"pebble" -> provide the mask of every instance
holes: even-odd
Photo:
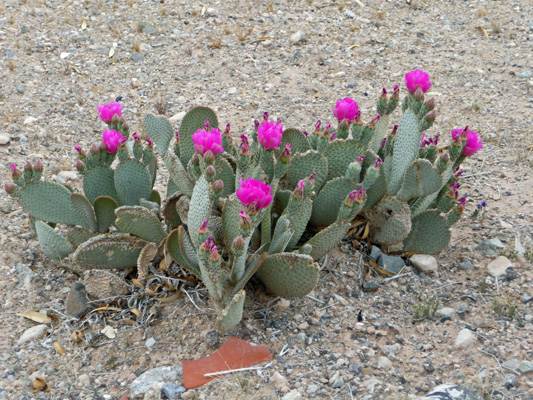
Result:
[[[520,373],[524,375],[533,372],[533,362],[529,361],[523,361],[517,368]]]
[[[306,39],[306,35],[304,31],[302,30],[298,30],[297,32],[290,37],[290,41],[295,44],[295,43],[304,42]]]
[[[356,17],[355,13],[352,11],[348,9],[347,8],[344,12],[344,15],[349,18],[351,19],[355,19]]]
[[[173,124],[174,123],[180,122],[182,121],[186,114],[186,112],[184,111],[176,114],[169,118],[169,122]]]
[[[436,387],[432,390],[426,395],[418,399],[420,400],[481,400],[481,398],[471,389],[452,384],[443,384]]]
[[[152,337],[150,338],[145,342],[145,346],[148,348],[151,348],[156,342],[155,338]]]
[[[78,384],[84,387],[89,387],[91,384],[91,380],[89,375],[87,374],[83,374],[78,377]]]
[[[176,366],[168,366],[151,369],[146,371],[134,380],[130,385],[130,393],[132,397],[135,397],[146,392],[154,386],[155,384],[166,381],[176,381],[182,374],[182,365]]]
[[[179,386],[173,383],[168,382],[163,385],[161,389],[161,394],[166,397],[162,397],[165,398],[169,400],[174,400],[179,398],[180,394],[184,393],[186,391],[185,387],[181,386]]]
[[[303,400],[303,398],[301,394],[298,391],[294,390],[288,393],[283,396],[282,400]]]
[[[353,363],[349,365],[348,371],[353,373],[357,375],[359,375],[362,371],[364,369],[364,365],[363,365],[359,363]]]
[[[136,63],[143,62],[144,60],[144,56],[138,53],[133,53],[130,57],[131,60]]]
[[[382,346],[381,350],[385,356],[392,360],[396,359],[396,358],[399,353],[401,349],[401,347],[398,343],[393,345],[386,345]]]
[[[315,384],[312,384],[307,387],[307,393],[312,394],[318,391],[319,387],[319,386]]]
[[[382,356],[381,355],[378,359],[378,363],[377,365],[378,369],[384,370],[388,370],[392,368],[392,363],[390,359],[386,357]]]
[[[219,333],[215,330],[209,330],[205,335],[205,339],[206,343],[210,346],[215,346],[219,343],[220,339],[220,337]]]
[[[278,312],[282,312],[288,310],[290,307],[290,300],[282,298],[280,298],[280,300],[276,303],[274,307]]]
[[[284,393],[288,392],[290,388],[289,385],[290,387],[288,380],[282,375],[277,371],[275,372],[274,372],[270,379],[270,383],[274,386],[274,388]]]
[[[395,274],[399,273],[405,265],[404,261],[401,257],[391,256],[385,254],[381,254],[381,257],[377,261],[379,266],[384,269]]]
[[[336,378],[332,386],[334,389],[341,388],[344,384],[344,382],[342,378]]]
[[[496,251],[500,250],[505,248],[504,244],[502,243],[500,239],[487,239],[489,240],[484,240],[479,243],[475,249],[481,252],[485,255],[490,256],[496,255]]]
[[[21,336],[17,341],[17,344],[20,345],[24,343],[39,337],[47,330],[48,326],[44,324],[40,324],[32,327],[24,331],[24,332]]]
[[[66,312],[71,316],[77,318],[81,317],[93,308],[89,303],[89,300],[86,292],[85,287],[82,282],[76,282],[72,287],[66,300]]]
[[[507,257],[503,256],[499,256],[491,262],[489,264],[487,267],[488,273],[492,276],[496,278],[497,278],[505,274],[506,270],[510,267],[512,263],[511,262]]]
[[[509,374],[504,377],[504,386],[506,389],[510,389],[517,386],[518,382],[518,377],[514,374]]]
[[[532,72],[531,70],[528,70],[524,71],[521,75],[521,77],[526,78],[530,78],[532,76]]]
[[[432,273],[437,271],[438,267],[437,260],[433,256],[421,254],[416,254],[410,257],[411,264],[420,271],[426,273]]]
[[[5,145],[9,144],[10,140],[10,135],[5,133],[0,133],[0,145]]]
[[[25,84],[22,83],[18,85],[16,89],[19,94],[24,94],[24,93],[26,89],[26,88]]]
[[[150,24],[145,22],[140,22],[141,31],[146,34],[153,35],[157,35],[159,32],[157,28]]]
[[[38,119],[32,116],[30,116],[26,118],[23,123],[24,125],[28,125],[32,124],[37,121],[38,121]]]
[[[509,359],[511,360],[506,360],[506,361],[502,363],[502,366],[509,369],[516,370],[519,365],[519,360],[515,359]]]
[[[448,307],[445,307],[438,309],[435,314],[436,317],[439,318],[449,318],[454,314],[455,310],[454,308]]]
[[[471,261],[467,260],[457,264],[457,267],[462,270],[470,270],[474,269],[474,266]]]
[[[32,282],[34,279],[35,273],[28,267],[24,264],[20,263],[15,264],[15,269],[18,275],[18,283],[16,287],[18,289],[24,287],[28,290],[31,286]]]
[[[476,340],[476,337],[474,333],[470,330],[465,328],[460,331],[457,336],[454,344],[456,348],[460,349],[464,349],[469,347],[473,345]]]

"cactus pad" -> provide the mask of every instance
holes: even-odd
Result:
[[[94,209],[98,226],[98,231],[103,233],[108,231],[109,228],[114,224],[116,217],[114,212],[118,205],[114,198],[109,197],[105,196],[97,197],[94,203]]]
[[[211,108],[205,107],[195,107],[187,113],[182,121],[179,129],[180,149],[180,159],[183,166],[188,165],[188,163],[195,151],[192,135],[198,130],[204,128],[204,122],[209,120],[211,129],[218,128],[218,120],[216,114]]]
[[[363,154],[363,149],[355,140],[349,139],[344,140],[340,139],[330,143],[324,154],[328,161],[328,170],[329,168],[328,180],[333,178],[345,176],[349,164],[357,160],[358,157]]]
[[[210,185],[203,174],[198,180],[195,185],[189,206],[188,221],[188,228],[191,233],[191,239],[194,246],[197,247],[202,244],[197,242],[196,232],[205,220],[209,219],[211,212],[212,205],[210,195]]]
[[[144,119],[143,122],[144,129],[147,134],[154,142],[161,156],[165,155],[168,149],[169,144],[174,135],[174,131],[170,123],[166,117],[161,116],[157,116],[153,114],[147,114]]]
[[[181,223],[181,220],[177,212],[176,208],[176,204],[179,199],[182,195],[178,192],[171,196],[167,197],[164,202],[162,208],[162,214],[164,218],[168,225],[172,228],[178,227]]]
[[[327,226],[336,221],[339,209],[344,200],[351,191],[355,190],[357,186],[354,182],[343,177],[339,177],[327,182],[320,191],[318,195],[313,200],[313,211],[311,217],[311,223],[316,226]]]
[[[115,186],[114,175],[115,171],[108,167],[100,166],[95,166],[86,172],[83,176],[83,190],[85,195],[93,204],[97,197],[104,196],[113,197],[117,202],[119,198]]]
[[[317,261],[327,254],[331,250],[339,244],[349,231],[351,224],[347,222],[336,221],[336,222],[314,235],[304,246],[311,246],[311,251],[310,255],[313,260]]]
[[[35,223],[35,229],[38,237],[39,243],[43,253],[48,257],[55,260],[60,260],[71,254],[74,250],[73,246],[63,236],[56,232],[54,228],[42,221],[37,220]]]
[[[178,191],[188,196],[191,196],[193,189],[194,185],[189,176],[186,170],[183,166],[181,162],[176,155],[172,152],[168,152],[163,158],[165,164],[169,173],[170,178],[169,183],[168,194],[170,195]],[[171,191],[170,186],[171,180],[176,188]]]
[[[450,240],[451,235],[445,219],[435,210],[430,210],[424,212],[413,218],[411,232],[404,241],[404,250],[409,251],[416,251],[425,254],[435,254],[439,252],[447,246]]]
[[[287,174],[287,179],[289,184],[289,188],[293,190],[300,180],[307,178],[313,173],[317,174],[315,178],[315,192],[318,192],[326,180],[328,172],[328,162],[327,158],[313,151],[309,151],[299,155],[295,155],[291,157],[290,165]]]
[[[287,298],[302,297],[308,294],[317,285],[319,276],[319,270],[317,265],[310,256],[296,253],[280,253],[267,256],[257,274],[261,280],[269,290],[276,295]]]
[[[78,247],[74,253],[73,258],[75,265],[82,270],[99,269],[123,269],[136,266],[138,257],[142,249],[146,246],[146,242],[126,234],[107,234],[94,237]]]
[[[278,158],[280,153],[285,147],[288,142],[291,146],[291,153],[294,154],[298,153],[303,153],[307,151],[312,149],[312,148],[306,135],[302,131],[292,128],[284,129],[283,133],[282,140],[279,146],[279,150],[276,151]]]
[[[117,217],[116,222],[116,226],[123,231],[135,235],[144,240],[151,242],[159,243],[167,236],[157,215],[152,211],[146,208],[139,206],[123,206],[116,209],[115,213]]]
[[[222,311],[218,313],[217,318],[215,324],[217,328],[223,331],[227,331],[235,327],[239,324],[242,319],[243,309],[245,297],[245,292],[246,291],[242,290],[236,294]]]
[[[374,133],[367,148],[370,149],[377,153],[381,147],[382,141],[386,134],[389,120],[389,115],[381,114],[380,118],[376,125]]]
[[[98,236],[100,233],[84,228],[75,226],[68,229],[66,235],[67,239],[75,248],[93,237]]]
[[[123,205],[138,205],[140,197],[141,198],[149,199],[152,191],[152,179],[147,169],[139,162],[135,160],[127,160],[117,166],[114,177],[116,190],[119,196],[120,202]]]
[[[224,186],[223,191],[221,197],[225,197],[235,192],[235,174],[231,165],[224,157],[218,156],[215,163],[216,174],[214,180],[223,180]]]
[[[408,168],[404,177],[402,186],[396,197],[401,200],[407,201],[416,197],[422,197],[438,191],[441,187],[441,175],[431,164],[428,160],[415,160],[412,165]]]
[[[406,202],[397,199],[391,196],[386,196],[379,202],[375,208],[365,215],[370,223],[370,232],[372,239],[378,243],[385,245],[393,245],[399,243],[407,237],[411,229],[411,216],[409,206]]]
[[[231,248],[232,243],[235,238],[240,235],[240,228],[241,218],[238,212],[244,209],[239,199],[235,195],[231,195],[227,200],[224,206],[222,216],[225,244],[227,248]]]
[[[71,197],[71,202],[74,208],[85,221],[87,226],[93,231],[97,231],[98,227],[95,212],[91,203],[84,195],[77,193],[72,193],[70,197]]]
[[[189,273],[197,277],[201,276],[197,260],[190,260],[184,247],[184,241],[189,240],[188,235],[184,232],[183,227],[180,226],[179,228],[173,230],[169,235],[166,242],[166,248],[168,252],[171,256],[174,261],[181,267],[185,268]],[[192,244],[190,244],[190,248],[192,249]],[[187,236],[186,238],[183,236]]]
[[[313,203],[312,199],[307,198],[303,202],[298,209],[297,212],[293,213],[290,218],[290,227],[293,231],[292,236],[286,247],[286,251],[290,251],[296,246],[303,234],[312,215]]]
[[[385,196],[387,191],[385,170],[385,166],[383,163],[380,168],[380,172],[377,179],[371,186],[367,192],[367,199],[364,205],[364,211],[367,211],[373,208],[378,202],[380,200]],[[388,157],[387,160],[391,160]]]

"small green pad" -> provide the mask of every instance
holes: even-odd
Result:
[[[318,192],[325,182],[328,174],[328,162],[327,158],[319,154],[315,151],[311,150],[299,155],[294,155],[291,159],[290,165],[287,174],[288,185],[291,190],[295,188],[299,181],[309,177],[312,173],[316,173],[314,191]]]
[[[195,152],[195,147],[191,136],[198,130],[204,128],[205,121],[209,121],[211,129],[218,128],[218,120],[215,112],[211,108],[198,106],[194,108],[187,113],[181,123],[179,130],[180,152],[180,160],[184,166],[188,164],[192,156]]]
[[[188,173],[177,156],[172,152],[168,152],[163,158],[165,164],[169,173],[169,188],[167,192],[170,196],[177,191],[179,191],[187,196],[191,196],[193,191],[194,185],[190,178]],[[171,181],[177,189],[170,190],[170,185]]]
[[[178,192],[171,196],[167,197],[163,203],[162,208],[162,214],[164,218],[168,225],[172,228],[178,227],[181,224],[181,220],[177,212],[176,208],[176,204],[179,199],[182,195]]]
[[[41,249],[44,255],[55,260],[60,260],[66,257],[74,251],[73,246],[63,236],[58,233],[50,226],[43,221],[37,220],[35,223],[35,228]]]
[[[435,254],[446,248],[450,240],[451,235],[445,219],[435,210],[430,210],[422,213],[413,218],[411,231],[409,235],[403,242],[405,251],[416,251],[425,254]]]
[[[337,221],[313,236],[306,244],[312,247],[310,255],[314,261],[318,261],[341,242],[348,232],[350,228],[351,224],[348,222]]]
[[[328,170],[329,168],[328,180],[338,177],[345,176],[349,164],[357,160],[358,157],[364,153],[363,149],[354,139],[336,139],[329,145],[324,154],[328,161]]]
[[[276,295],[286,298],[303,297],[317,286],[319,275],[319,269],[317,265],[310,256],[296,253],[280,253],[267,256],[260,269],[258,270],[257,275],[269,290]]]
[[[83,190],[85,195],[93,204],[97,197],[104,196],[112,197],[118,202],[119,198],[115,187],[115,183],[114,179],[115,171],[109,167],[99,166],[95,166],[86,172],[83,176]]]
[[[220,155],[216,157],[215,167],[216,173],[214,180],[221,180],[224,184],[223,191],[221,197],[225,197],[235,192],[235,174],[233,169],[229,161]]]
[[[382,114],[379,120],[376,125],[372,138],[367,148],[372,150],[377,153],[380,149],[382,141],[386,134],[389,120],[389,115]]]
[[[109,228],[114,224],[116,217],[114,212],[118,205],[114,198],[109,197],[105,196],[99,196],[94,202],[94,208],[98,227],[98,231],[103,233],[108,231]]]
[[[85,220],[81,217],[72,204],[70,198],[72,192],[64,186],[56,183],[45,181],[38,181],[40,182],[31,183],[22,188],[20,195],[20,200],[24,209],[35,218],[52,223],[62,223],[68,225],[79,225],[86,228],[89,227]]]
[[[243,309],[245,297],[245,292],[246,291],[242,290],[233,297],[229,303],[217,316],[215,324],[217,328],[224,332],[230,330],[234,328],[241,322],[243,313]]]
[[[356,189],[357,185],[354,182],[343,177],[339,177],[327,182],[316,197],[313,200],[313,211],[311,217],[311,223],[316,226],[328,226],[336,221],[339,210],[342,203],[349,193]]]
[[[184,268],[191,274],[197,277],[201,276],[197,261],[189,259],[182,245],[183,243],[180,243],[180,238],[182,242],[185,240],[182,236],[187,233],[183,231],[183,227],[180,226],[179,228],[173,230],[169,235],[166,242],[166,248],[168,252],[174,261],[180,266]],[[185,239],[188,240],[188,237]]]
[[[116,209],[115,213],[117,217],[116,222],[116,226],[123,231],[134,235],[149,242],[159,243],[167,236],[158,217],[153,211],[141,206],[123,206]]]
[[[387,189],[386,182],[385,170],[385,166],[383,163],[380,168],[380,172],[377,179],[367,192],[367,201],[365,202],[363,210],[366,211],[371,210],[386,194]],[[388,158],[386,159],[390,161],[392,159]]]
[[[244,209],[242,204],[235,194],[227,198],[227,200],[225,203],[222,214],[223,228],[224,235],[226,248],[231,248],[233,241],[236,237],[240,235],[240,230],[241,218],[238,212]]]
[[[208,220],[211,213],[212,203],[210,192],[210,185],[203,174],[197,181],[193,191],[189,206],[188,221],[188,228],[191,233],[191,240],[196,249],[202,244],[197,242],[197,232],[204,220]]]
[[[119,196],[120,202],[123,205],[138,205],[140,197],[141,198],[149,199],[152,191],[152,179],[147,169],[138,161],[132,159],[119,164],[116,169],[114,178],[115,182],[115,186]]]
[[[276,150],[277,159],[285,147],[288,142],[291,146],[291,154],[294,155],[299,152],[299,153],[303,153],[307,151],[312,149],[311,145],[306,135],[301,131],[297,129],[293,128],[288,128],[283,131],[282,141],[279,146],[279,150]]]
[[[126,234],[103,234],[90,239],[78,247],[74,253],[73,258],[74,262],[81,270],[100,269],[124,269],[136,266],[139,255],[142,249],[146,246],[147,242]]]
[[[422,159],[414,161],[412,165],[408,168],[404,177],[402,186],[396,197],[401,200],[408,201],[413,198],[426,196],[437,191],[441,188],[441,175],[432,165],[428,160]]]
[[[370,223],[370,234],[373,241],[388,246],[400,243],[407,237],[411,229],[411,216],[409,206],[406,202],[399,200],[392,196],[386,196],[369,212],[365,215]]]
[[[170,123],[166,117],[162,116],[157,116],[151,113],[145,116],[143,123],[144,129],[147,135],[152,139],[156,146],[161,156],[164,156],[168,150],[169,144],[171,140],[174,135],[174,131]]]
[[[68,229],[66,235],[68,241],[76,248],[80,245],[85,242],[91,238],[99,235],[100,233],[84,228],[75,226]]]
[[[91,203],[84,195],[77,193],[71,193],[71,202],[73,206],[80,215],[85,220],[86,224],[92,231],[97,232],[98,228],[95,212]]]
[[[312,214],[313,205],[313,201],[307,197],[298,209],[298,211],[291,216],[290,221],[290,228],[294,231],[291,238],[286,247],[286,251],[290,251],[296,246],[304,232],[306,228]]]

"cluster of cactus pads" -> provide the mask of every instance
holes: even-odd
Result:
[[[403,116],[389,133],[389,117],[400,102],[398,86],[390,97],[384,91],[377,104],[378,116],[364,125],[356,103],[350,99],[339,100],[333,110],[340,124],[335,132],[329,124],[316,123],[312,133],[282,128],[281,121],[269,121],[268,113],[248,137],[231,135],[229,123],[221,133],[216,113],[208,107],[195,107],[185,115],[177,134],[166,117],[148,114],[143,121],[147,142],[144,146],[135,132],[129,140],[129,127],[122,117],[120,104],[114,103],[99,108],[101,119],[109,125],[102,143],[93,145],[87,155],[78,145],[79,160],[76,165],[83,177],[83,195],[64,185],[41,180],[42,163],[27,164],[22,172],[12,166],[14,184],[6,184],[6,191],[19,199],[23,207],[31,216],[43,253],[50,258],[59,259],[72,255],[74,265],[81,270],[139,267],[139,281],[145,279],[148,264],[166,253],[182,268],[201,279],[208,290],[217,313],[216,326],[222,330],[231,329],[241,321],[245,296],[244,286],[255,274],[274,295],[291,298],[305,296],[316,286],[319,276],[318,261],[347,235],[355,216],[364,216],[371,225],[371,241],[387,246],[402,246],[406,250],[433,254],[446,247],[450,239],[449,227],[459,219],[464,209],[464,200],[458,200],[458,166],[469,153],[467,147],[475,133],[466,128],[455,134],[451,146],[437,149],[437,138],[426,140],[423,132],[431,127],[435,117],[433,98],[424,102],[424,93],[428,88],[420,78],[415,86],[406,78],[409,91],[403,102]],[[169,172],[169,178],[164,200],[153,188],[158,167],[153,144]],[[67,225],[64,236],[56,230],[56,224]]]

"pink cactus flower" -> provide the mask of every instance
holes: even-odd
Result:
[[[118,102],[113,102],[103,105],[99,105],[98,108],[99,116],[102,121],[108,124],[111,123],[113,116],[116,115],[121,118],[122,114],[122,104]]]
[[[15,164],[10,164],[10,168],[13,174],[17,172],[17,168]]]
[[[345,98],[341,100],[337,100],[336,106],[332,108],[333,113],[338,120],[340,122],[345,119],[349,121],[349,122],[353,122],[356,118],[359,109],[358,105],[353,99],[349,98]]]
[[[127,140],[127,138],[120,133],[116,131],[112,130],[105,130],[103,133],[103,142],[106,146],[107,148],[107,152],[111,154],[115,154],[117,152],[118,148],[119,145],[122,140]]]
[[[431,82],[429,78],[429,74],[421,70],[416,69],[416,70],[410,72],[405,75],[405,81],[407,89],[410,93],[414,93],[418,87],[425,93],[431,86]]]
[[[282,124],[278,120],[278,124],[277,122],[265,120],[259,125],[257,133],[258,140],[262,147],[268,150],[272,150],[276,148],[280,145],[282,139],[283,131]]]
[[[203,156],[209,149],[215,155],[220,153],[224,151],[222,144],[222,136],[221,132],[217,129],[212,129],[208,131],[204,129],[200,129],[195,132],[192,137],[196,151]]]
[[[482,143],[483,141],[479,134],[473,131],[468,129],[467,137],[466,141],[466,145],[463,151],[463,156],[470,156],[476,153],[483,148]],[[459,135],[460,136],[464,129],[456,129],[452,131],[452,137],[455,141]]]
[[[271,195],[271,187],[263,182],[250,178],[245,181],[241,179],[240,180],[241,187],[237,190],[236,195],[244,206],[252,209],[259,210],[269,206],[273,199]]]

